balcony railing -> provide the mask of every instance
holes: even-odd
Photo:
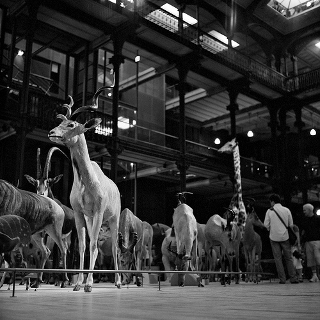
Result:
[[[118,137],[124,141],[128,141],[132,144],[137,143],[143,143],[151,146],[169,154],[180,151],[180,142],[178,137],[154,130],[149,129],[138,125],[131,125],[126,122],[122,123],[127,125],[127,129],[120,129],[119,120],[118,121]],[[56,115],[60,113],[65,114],[66,110],[62,106],[64,101],[36,93],[31,91],[29,94],[28,117],[32,125],[38,129],[49,130],[57,125]],[[80,122],[84,122],[94,117],[102,118],[102,122],[95,130],[96,135],[89,135],[89,139],[93,139],[98,136],[97,142],[102,143],[106,142],[105,137],[112,137],[112,115],[97,111],[93,113],[80,114]],[[200,144],[194,141],[186,140],[186,154],[188,155],[201,157],[210,161],[214,159],[221,158],[221,154],[218,153],[216,146]],[[257,176],[268,178],[272,176],[273,169],[271,165],[250,159],[241,157],[241,167],[243,172]],[[17,108],[13,108],[14,101],[3,109],[3,114],[12,119],[17,116],[17,112],[12,113],[12,110],[17,110]]]
[[[252,78],[277,90],[284,92],[291,92],[302,91],[317,88],[320,84],[320,69],[316,70],[300,75],[289,78],[269,67],[251,58],[231,47],[225,44],[218,39],[200,29],[198,26],[191,25],[151,2],[145,1],[142,6],[137,6],[136,11],[141,17],[169,31],[174,34],[179,36],[183,39],[200,46],[207,51],[215,55],[216,59],[242,73],[248,75]],[[132,5],[131,10],[135,9]]]

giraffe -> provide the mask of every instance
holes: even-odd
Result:
[[[229,207],[230,209],[235,211],[235,222],[240,226],[244,227],[247,215],[245,205],[242,196],[241,174],[240,167],[240,156],[238,143],[235,138],[221,147],[217,152],[226,153],[231,153],[231,151],[233,155],[234,169],[234,194],[230,202]]]
[[[89,249],[90,255],[89,270],[94,269],[98,253],[97,243],[100,229],[103,222],[108,222],[110,229],[112,244],[112,251],[115,270],[118,270],[117,250],[118,228],[121,206],[120,197],[120,193],[116,184],[105,175],[97,163],[90,160],[86,139],[84,134],[85,132],[98,126],[103,121],[99,118],[93,118],[89,120],[84,124],[75,121],[78,114],[90,110],[92,111],[97,109],[97,98],[99,94],[105,87],[101,87],[95,94],[93,98],[93,105],[80,107],[71,113],[73,104],[73,100],[70,95],[70,105],[63,104],[68,110],[66,115],[60,114],[56,116],[63,121],[56,127],[49,132],[48,136],[51,141],[66,146],[70,151],[72,165],[74,176],[73,186],[70,194],[70,202],[75,214],[75,220],[79,243],[80,265],[80,269],[83,269],[86,237],[86,229],[90,239]],[[87,292],[92,292],[93,277],[93,273],[88,273],[84,291]],[[79,273],[76,285],[73,290],[78,292],[83,281],[83,273]],[[120,274],[116,273],[115,285],[119,288],[121,288]]]

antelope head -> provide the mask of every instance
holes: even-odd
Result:
[[[69,96],[70,100],[69,104],[62,105],[67,109],[67,115],[59,114],[56,116],[63,121],[60,124],[60,125],[50,131],[48,135],[49,139],[54,142],[58,144],[62,144],[68,146],[74,145],[78,140],[80,135],[91,129],[95,128],[101,123],[102,119],[100,118],[93,118],[82,124],[76,121],[78,115],[87,111],[96,111],[98,108],[98,96],[104,89],[114,87],[113,86],[103,86],[95,93],[93,97],[93,101],[92,105],[87,106],[83,106],[79,108],[72,112],[72,109],[74,102],[71,96]]]
[[[119,265],[122,270],[129,270],[131,265],[134,261],[133,252],[135,246],[138,240],[138,236],[136,232],[132,232],[132,240],[130,244],[127,248],[123,243],[123,236],[121,232],[119,232],[118,235],[118,243],[120,250],[119,261]]]
[[[54,151],[60,151],[68,160],[69,158],[68,157],[63,151],[56,147],[52,147],[48,152],[43,173],[42,172],[40,158],[40,148],[37,149],[37,174],[36,179],[26,174],[25,175],[25,176],[29,183],[33,184],[36,188],[36,193],[40,195],[47,196],[49,195],[50,189],[52,185],[56,183],[62,178],[63,174],[61,174],[53,178],[49,178],[49,174],[51,162],[51,158]]]

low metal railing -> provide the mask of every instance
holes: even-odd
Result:
[[[26,268],[0,268],[0,272],[8,272],[13,274],[12,293],[12,297],[16,296],[15,295],[16,272],[23,273],[29,272],[34,273],[77,273],[75,274],[82,273],[86,274],[91,273],[107,273],[130,274],[154,274],[158,275],[158,287],[160,292],[161,287],[160,274],[194,274],[199,275],[199,283],[200,285],[201,275],[237,275],[247,274],[262,275],[270,276],[270,281],[275,276],[273,273],[261,272],[254,272],[232,271],[225,271],[227,272],[219,271],[178,271],[148,270],[103,270],[71,269],[48,269]]]

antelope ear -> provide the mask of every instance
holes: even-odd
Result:
[[[60,180],[63,176],[63,174],[61,174],[57,176],[53,178],[52,178],[50,182],[52,185],[58,182],[59,180],[60,182]]]
[[[29,183],[30,183],[35,186],[37,185],[36,180],[32,177],[26,174],[23,176],[25,176]]]
[[[86,131],[94,128],[99,125],[102,121],[102,119],[100,118],[95,118],[88,120],[84,125],[84,127]]]

